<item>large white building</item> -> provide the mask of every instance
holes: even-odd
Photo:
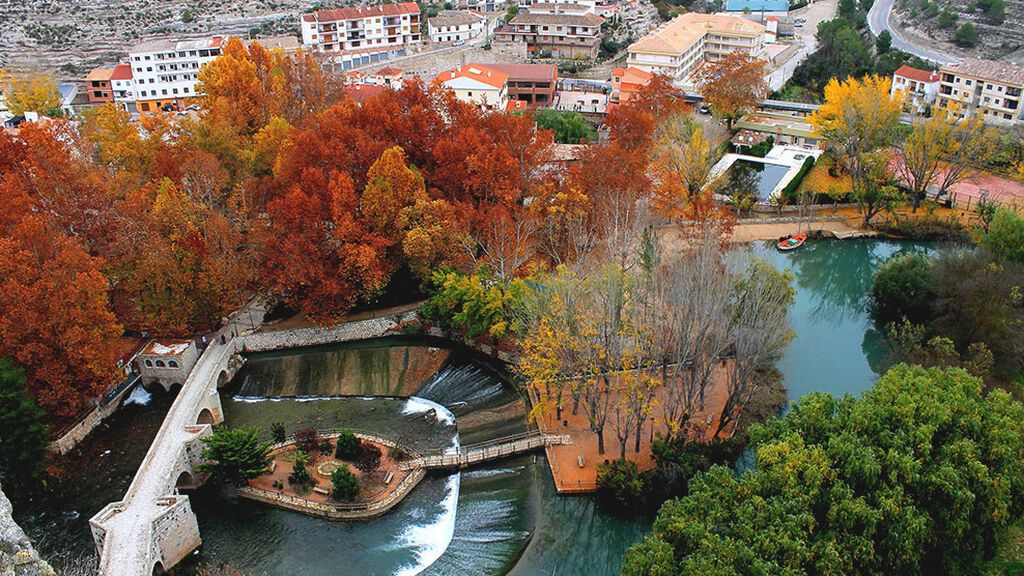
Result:
[[[466,42],[479,37],[485,33],[488,19],[481,13],[469,10],[465,11],[445,10],[433,17],[429,18],[428,24],[431,43]]]
[[[149,112],[168,107],[177,107],[182,100],[195,97],[199,68],[219,55],[227,39],[218,36],[205,39],[181,41],[162,39],[143,42],[129,49],[128,57],[132,72],[133,90],[139,112]]]
[[[685,85],[692,81],[691,76],[702,62],[717,60],[732,52],[741,52],[755,58],[760,56],[764,45],[765,26],[736,16],[694,13],[686,13],[662,25],[630,46],[628,50],[628,65],[651,73],[667,75],[678,83]]]
[[[301,16],[300,21],[303,44],[324,53],[335,54],[333,61],[344,70],[383,61],[407,54],[409,49],[422,44],[420,8],[414,1],[361,7],[351,7],[311,12]]]
[[[939,71],[940,79],[937,97],[937,105],[941,108],[952,107],[964,115],[980,114],[985,121],[997,124],[1019,124],[1024,122],[1024,107],[1022,103],[1024,91],[1024,68],[1008,62],[1001,62],[971,58],[966,58],[960,62],[942,66]]]
[[[121,75],[120,82],[113,78],[112,86],[115,102],[135,102],[139,112],[151,112],[163,109],[179,109],[187,105],[187,100],[201,95],[197,90],[198,74],[203,65],[218,57],[227,42],[227,37],[214,36],[210,38],[190,40],[161,39],[142,42],[129,49],[128,56],[130,75]],[[293,50],[298,44],[295,38],[286,36],[246,41],[258,43],[269,49]]]

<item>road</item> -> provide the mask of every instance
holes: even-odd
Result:
[[[912,43],[902,32],[889,26],[889,18],[893,5],[894,0],[875,0],[868,14],[868,22],[872,33],[876,36],[883,30],[888,30],[892,37],[892,47],[915,55],[921,58],[935,62],[941,65],[959,61],[961,58],[933,48]]]
[[[815,36],[819,23],[834,18],[837,6],[837,0],[819,0],[804,8],[791,12],[789,16],[805,18],[806,22],[802,27],[796,28],[796,34],[801,46],[798,52],[767,76],[768,83],[771,90],[780,90],[792,76],[796,68],[806,57],[817,49],[817,40]]]

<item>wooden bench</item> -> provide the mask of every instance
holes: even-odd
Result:
[[[325,495],[329,495],[330,491],[326,488],[320,486],[316,486],[313,488],[314,492]]]
[[[384,481],[385,485],[390,484],[394,477],[394,473],[390,470],[386,475]]]
[[[584,468],[585,464],[585,460],[584,456],[580,455],[577,458],[577,463],[579,468]]]
[[[271,463],[269,467],[269,472],[272,473],[276,470],[277,460],[272,460]]]

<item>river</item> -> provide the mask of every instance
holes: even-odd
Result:
[[[333,523],[229,497],[209,487],[191,494],[204,542],[202,549],[176,572],[190,575],[198,562],[227,563],[252,574],[361,575],[415,574],[442,575],[478,574],[611,576],[618,573],[624,551],[649,528],[644,522],[623,520],[603,513],[589,497],[561,497],[556,494],[543,455],[527,455],[452,475],[431,474],[400,505],[383,517],[366,523]],[[524,430],[522,399],[497,371],[468,353],[443,351],[433,343],[393,339],[254,355],[221,397],[229,425],[257,425],[266,431],[272,422],[285,422],[290,430],[305,425],[374,429],[423,447],[468,443]],[[790,399],[815,390],[858,394],[872,385],[884,360],[884,343],[867,316],[867,292],[878,264],[899,251],[928,249],[920,244],[878,240],[813,241],[797,252],[780,254],[767,243],[741,247],[793,274],[797,293],[790,319],[796,335],[779,365]],[[66,478],[47,501],[30,503],[15,514],[45,554],[88,555],[93,548],[87,519],[109,501],[117,500],[123,493],[171,401],[162,394],[146,405],[125,407],[65,462]],[[430,401],[449,408],[459,427],[447,425],[444,411],[428,413]],[[424,399],[422,404],[396,398],[372,398],[368,396],[412,396]]]

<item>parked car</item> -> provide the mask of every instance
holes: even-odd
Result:
[[[465,45],[467,41],[463,40],[458,40],[453,43],[453,46],[457,46],[456,47]]]

